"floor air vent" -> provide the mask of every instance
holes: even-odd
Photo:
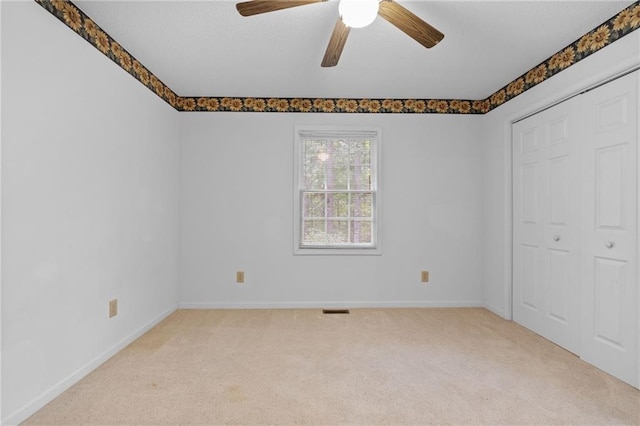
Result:
[[[348,314],[350,313],[348,309],[323,309],[323,314]]]

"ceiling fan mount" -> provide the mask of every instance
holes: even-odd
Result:
[[[378,15],[427,48],[433,47],[444,38],[444,34],[393,0],[340,0],[339,10],[340,15],[335,25],[321,65],[325,67],[332,67],[337,65],[351,28],[356,28],[365,26],[372,22]],[[271,12],[289,8],[327,1],[328,0],[250,0],[235,4],[238,11],[243,17]],[[362,22],[352,21],[348,15],[348,10],[350,6],[370,15]],[[361,16],[356,13],[356,18]]]

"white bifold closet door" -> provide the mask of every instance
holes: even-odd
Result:
[[[577,252],[580,212],[580,194],[575,189],[578,184],[580,162],[577,150],[578,139],[575,133],[576,121],[576,97],[561,104],[514,124],[514,171],[513,175],[514,197],[514,254],[513,258],[514,276],[514,299],[513,310],[514,320],[574,353],[578,353],[580,338],[580,324],[578,268],[579,256]]]
[[[605,371],[639,388],[638,312],[639,300],[637,262],[637,217],[638,71],[550,108],[513,125],[513,316],[514,320],[572,352]]]
[[[579,133],[583,138],[580,144],[583,151],[582,171],[584,178],[582,206],[583,218],[581,273],[582,281],[582,344],[580,356],[587,361],[638,388],[638,285],[637,262],[637,210],[638,72],[591,91],[583,96],[585,125]]]

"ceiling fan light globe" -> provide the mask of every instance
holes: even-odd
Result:
[[[352,28],[361,28],[371,24],[375,19],[377,15],[379,7],[379,0],[341,0],[338,7],[340,16],[345,25]]]

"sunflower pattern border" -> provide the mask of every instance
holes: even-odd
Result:
[[[495,92],[487,98],[490,104],[489,111],[512,99],[589,56],[616,41],[636,30],[640,27],[640,0],[635,2],[605,22],[590,31],[578,39]]]
[[[478,114],[484,114],[512,99],[632,32],[640,28],[640,0],[635,2],[614,16],[495,92],[484,100],[432,99],[358,99],[336,98],[274,98],[230,97],[187,97],[179,96],[127,51],[70,0],[34,0],[40,5],[150,90],[178,111],[240,112],[321,113],[394,113]]]

